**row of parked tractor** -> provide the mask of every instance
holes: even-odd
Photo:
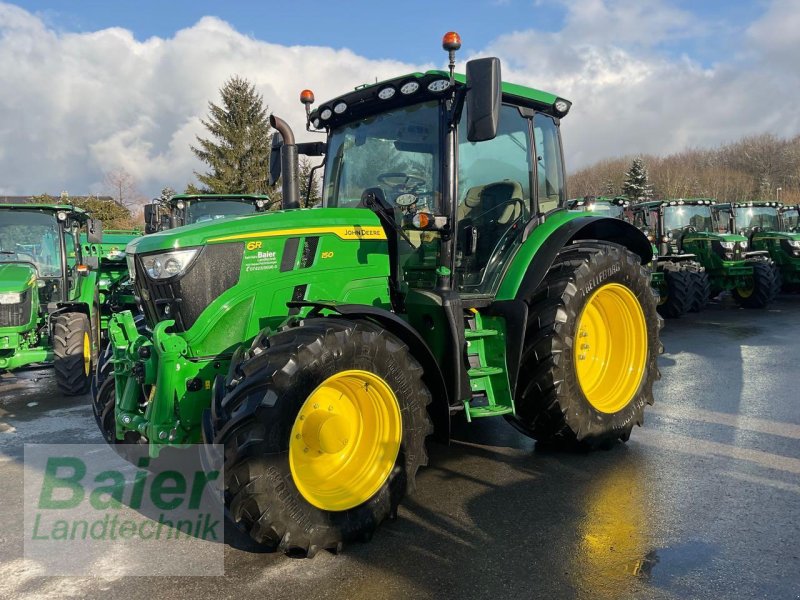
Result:
[[[724,202],[703,198],[660,200],[632,203],[625,197],[589,196],[569,201],[569,209],[607,215],[625,220],[643,231],[652,245],[651,282],[658,295],[658,311],[664,318],[676,318],[688,312],[702,311],[711,300],[728,290],[739,305],[746,308],[766,308],[781,291],[794,292],[800,288],[800,207],[774,201]]]
[[[137,230],[103,230],[102,223],[80,208],[67,204],[0,204],[0,373],[39,363],[53,363],[58,387],[67,395],[78,395],[88,391],[105,342],[110,315],[126,310],[139,312],[125,254],[126,244],[143,233]],[[179,195],[169,199],[155,201],[145,207],[145,232],[149,233],[230,216],[250,214],[267,209],[269,199],[262,195]]]

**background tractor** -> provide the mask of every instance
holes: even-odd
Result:
[[[784,230],[793,233],[800,232],[800,205],[788,205],[780,208],[778,212],[782,215]]]
[[[413,73],[358,88],[310,110],[313,94],[303,91],[308,127],[326,134],[328,143],[296,144],[291,127],[273,114],[271,124],[281,135],[271,180],[281,177],[283,210],[192,225],[139,238],[127,247],[148,328],[138,327],[129,311],[114,316],[109,326],[115,370],[95,398],[97,417],[106,438],[115,443],[146,443],[153,458],[165,448],[200,442],[224,446],[224,500],[235,523],[261,544],[308,555],[368,537],[414,486],[417,469],[427,463],[426,436],[449,439],[451,418],[473,420],[503,416],[522,432],[541,441],[603,447],[628,438],[653,398],[660,323],[645,264],[653,258],[650,244],[640,231],[621,220],[567,211],[559,127],[571,103],[550,93],[502,82],[497,58],[468,61],[465,76],[453,74],[459,38],[450,32],[443,42],[450,55],[450,70]],[[326,151],[322,208],[298,210],[297,156]]]
[[[658,310],[661,315],[668,318],[674,318],[691,311],[700,311],[707,305],[711,292],[711,281],[704,265],[698,260],[698,256],[687,248],[684,243],[684,236],[693,226],[688,223],[682,223],[683,214],[679,212],[686,205],[684,201],[653,201],[638,204],[632,207],[628,216],[632,223],[644,233],[653,246],[652,283],[659,295]],[[708,205],[710,211],[710,201],[697,200],[695,204],[705,211]]]
[[[58,386],[66,395],[77,395],[87,391],[90,381],[91,368],[99,350],[100,328],[100,301],[97,290],[98,256],[91,256],[81,244],[80,234],[84,229],[89,245],[102,242],[101,224],[81,209],[68,205],[9,204],[0,206],[0,370],[12,370],[34,363],[53,362]]]
[[[657,211],[656,217],[660,219],[665,236],[661,238],[661,251],[674,251],[680,254],[693,254],[703,267],[708,278],[710,290],[709,297],[714,298],[724,291],[729,290],[739,305],[746,308],[764,308],[770,304],[780,291],[780,275],[765,251],[751,251],[746,237],[729,230],[729,216],[719,211],[714,200],[701,198],[672,200],[646,204]]]
[[[800,235],[797,231],[797,224],[790,221],[791,213],[781,211],[782,206],[779,202],[763,201],[718,205],[723,222],[728,219],[729,229],[747,237],[751,251],[766,253],[779,271],[782,284],[786,290],[797,290],[800,286]]]
[[[156,199],[144,207],[145,233],[152,233],[185,225],[210,221],[225,217],[247,215],[267,210],[271,202],[268,196],[251,194],[182,194],[173,196],[168,199]]]

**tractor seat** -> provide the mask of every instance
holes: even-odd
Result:
[[[477,243],[474,255],[470,261],[473,266],[465,268],[473,272],[473,276],[480,278],[498,243],[505,233],[522,215],[524,204],[522,187],[517,181],[504,180],[470,188],[458,208],[459,229],[460,233],[458,237],[460,245],[466,243],[466,230],[470,225],[477,230]]]

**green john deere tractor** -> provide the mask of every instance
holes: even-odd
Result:
[[[182,194],[173,196],[168,199],[154,199],[152,203],[144,206],[145,233],[149,234],[185,225],[210,221],[231,216],[239,216],[252,214],[267,210],[271,203],[269,196],[254,194]]]
[[[789,211],[781,212],[781,203],[768,201],[751,202],[722,205],[719,206],[721,213],[728,216],[730,225],[729,229],[747,237],[751,250],[767,253],[778,269],[783,287],[787,290],[794,290],[800,288],[800,234],[797,230],[796,222],[792,223],[787,217],[792,215]]]
[[[450,53],[451,70],[409,74],[358,88],[310,110],[312,93],[303,91],[308,127],[326,134],[328,143],[296,143],[290,126],[273,114],[271,122],[281,136],[271,180],[281,176],[283,210],[191,225],[138,238],[126,250],[149,328],[137,327],[129,311],[113,316],[110,326],[115,374],[99,389],[95,411],[106,438],[117,443],[146,443],[153,458],[167,447],[202,442],[224,446],[224,499],[232,518],[257,541],[288,552],[313,553],[354,540],[366,540],[414,486],[417,469],[427,463],[425,441],[429,433],[448,440],[451,420],[505,417],[520,431],[539,440],[597,447],[627,440],[653,398],[660,323],[645,264],[653,255],[645,235],[624,221],[567,211],[559,127],[571,104],[555,95],[501,81],[499,60],[489,57],[468,62],[465,77],[453,73],[457,37],[447,34],[444,46]],[[322,208],[298,210],[297,155],[326,151]]]
[[[699,198],[649,202],[637,206],[656,213],[661,225],[661,230],[665,235],[661,237],[662,252],[671,251],[680,255],[691,254],[705,269],[709,284],[709,298],[714,298],[724,291],[730,291],[739,305],[746,308],[764,308],[770,304],[780,291],[780,274],[766,252],[750,250],[748,241],[745,236],[730,232],[728,218],[719,211],[714,200]],[[698,302],[705,302],[705,290]]]
[[[66,395],[77,395],[88,391],[92,366],[99,350],[100,328],[100,303],[97,288],[99,259],[82,248],[80,233],[85,230],[88,244],[96,244],[102,241],[101,225],[81,209],[68,205],[0,204],[0,370],[12,370],[35,363],[53,362],[58,386]]]
[[[99,293],[101,332],[106,333],[108,321],[113,313],[125,310],[136,310],[136,301],[132,283],[129,277],[127,264],[125,256],[125,248],[129,242],[142,235],[139,230],[104,230],[101,243],[90,243],[86,233],[81,233],[81,241],[84,254],[97,257],[99,261],[97,284]]]
[[[654,201],[634,205],[630,212],[630,221],[645,234],[653,245],[652,284],[659,294],[658,310],[661,315],[667,318],[676,318],[690,311],[695,312],[702,310],[707,305],[711,291],[711,281],[704,265],[699,259],[698,255],[688,250],[683,244],[681,235],[689,230],[691,226],[687,224],[685,229],[673,222],[676,214],[681,215],[677,210],[684,210],[685,201]],[[696,203],[704,212],[706,206],[711,207],[711,202],[700,198]]]

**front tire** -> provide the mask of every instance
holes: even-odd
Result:
[[[765,261],[752,262],[753,272],[753,285],[749,288],[737,288],[732,291],[733,295],[738,304],[745,308],[765,308],[772,302],[773,302],[780,292],[781,286],[781,278],[779,270],[773,263]]]
[[[618,440],[627,441],[634,424],[642,425],[644,405],[653,403],[652,385],[660,376],[656,362],[660,350],[659,331],[662,322],[656,311],[656,303],[647,272],[636,255],[619,245],[601,242],[579,242],[562,249],[539,287],[528,300],[529,318],[516,397],[516,416],[509,419],[520,431],[542,442],[576,444],[589,448],[606,447]]]
[[[82,313],[60,313],[53,318],[53,341],[54,363],[56,383],[62,392],[69,397],[86,393],[89,389],[93,364],[92,349],[93,332],[88,316]]]
[[[668,270],[664,272],[667,290],[666,299],[661,303],[657,305],[658,313],[665,318],[677,318],[685,314],[691,310],[692,305],[695,295],[695,279],[692,272],[681,270]]]
[[[711,289],[710,279],[708,275],[705,271],[693,271],[694,279],[694,294],[689,312],[699,312],[705,309],[710,301]]]
[[[399,502],[413,487],[418,467],[428,464],[423,440],[433,430],[426,410],[432,396],[422,381],[423,370],[406,345],[389,332],[369,322],[327,318],[309,320],[273,335],[259,334],[248,351],[234,355],[226,382],[216,379],[211,414],[204,429],[205,442],[224,445],[225,502],[234,521],[256,541],[288,553],[312,556],[320,549],[338,550],[349,541],[367,541],[382,520],[396,515]]]

